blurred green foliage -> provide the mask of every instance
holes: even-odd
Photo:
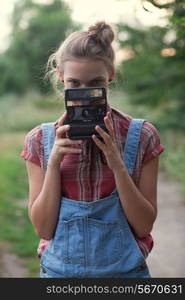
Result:
[[[64,108],[63,98],[58,99],[53,95],[48,93],[50,86],[44,84],[42,78],[45,65],[49,56],[70,31],[76,30],[80,27],[71,20],[70,11],[62,1],[54,0],[48,4],[37,4],[29,0],[19,0],[16,5],[12,17],[13,29],[9,47],[0,57],[1,78],[0,83],[0,167],[1,171],[0,178],[0,218],[2,226],[0,228],[0,240],[10,241],[12,250],[21,256],[25,256],[29,270],[33,273],[37,274],[39,262],[36,257],[36,251],[39,240],[28,217],[27,207],[28,201],[28,183],[24,161],[19,157],[26,133],[34,127],[43,122],[54,121],[62,115]],[[185,94],[184,90],[185,74],[185,54],[184,50],[185,42],[184,14],[185,9],[182,1],[177,1],[160,6],[156,1],[149,1],[156,6],[170,10],[168,25],[164,27],[154,26],[150,28],[134,28],[118,23],[119,39],[120,48],[127,49],[131,58],[121,64],[118,69],[119,91],[116,84],[110,92],[111,105],[137,118],[144,118],[151,122],[160,130],[161,142],[165,147],[165,151],[161,158],[161,168],[185,186],[184,161],[185,144],[183,139],[185,126]],[[172,56],[162,56],[163,49],[173,49]]]
[[[131,102],[134,103],[147,105],[149,108],[154,109],[157,107],[161,111],[156,122],[160,124],[160,128],[185,129],[185,90],[184,88],[185,78],[185,10],[184,1],[179,0],[163,5],[158,1],[148,1],[160,9],[166,8],[169,13],[168,23],[165,27],[155,26],[148,28],[143,28],[140,26],[134,28],[123,24],[118,24],[119,40],[120,47],[127,50],[130,56],[128,60],[123,62],[118,69],[119,82],[123,83],[121,87],[129,96]],[[148,11],[149,15],[152,12]]]
[[[0,175],[0,195],[1,199],[0,204],[0,242],[7,241],[11,243],[8,250],[14,252],[20,256],[24,256],[32,267],[30,267],[30,276],[35,276],[38,272],[38,260],[36,264],[36,252],[39,239],[35,234],[33,227],[28,217],[28,207],[27,209],[28,202],[27,198],[28,192],[28,182],[26,178],[26,169],[19,157],[22,146],[20,144],[21,140],[19,134],[15,136],[9,133],[8,135],[1,135],[0,165],[1,172]]]
[[[1,95],[10,91],[13,91],[19,94],[23,93],[29,89],[35,89],[44,93],[48,92],[50,88],[49,83],[43,80],[45,68],[49,55],[56,49],[65,38],[68,33],[78,29],[79,25],[74,23],[71,18],[71,11],[63,1],[59,0],[54,0],[46,4],[37,3],[30,0],[18,0],[15,5],[11,20],[12,26],[12,30],[10,38],[10,44],[7,50],[1,55],[0,60],[1,77],[0,84],[0,93]]]

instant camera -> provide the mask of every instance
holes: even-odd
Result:
[[[67,113],[67,117],[64,124],[70,124],[70,129],[68,132],[68,137],[75,140],[78,139],[88,139],[94,134],[101,139],[98,133],[95,129],[95,126],[98,125],[107,132],[105,124],[103,120],[106,115],[107,109],[107,104],[106,89],[103,87],[89,87],[85,88],[73,88],[65,90],[65,102]]]

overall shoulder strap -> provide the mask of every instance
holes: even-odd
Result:
[[[42,131],[43,135],[43,139],[44,153],[44,170],[46,173],[47,167],[47,165],[51,150],[53,146],[55,138],[55,129],[54,122],[49,122],[51,123],[42,123],[41,126]]]
[[[134,168],[136,160],[138,149],[139,144],[140,140],[140,137],[142,126],[145,120],[143,119],[132,119],[130,123],[130,124],[127,135],[124,148],[123,157],[125,164],[130,175],[132,175]]]

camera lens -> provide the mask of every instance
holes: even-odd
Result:
[[[82,113],[83,117],[87,118],[91,116],[91,114],[89,110],[88,109],[84,109]]]
[[[100,107],[99,106],[97,113],[99,114],[97,115],[102,115],[103,113],[103,109]]]

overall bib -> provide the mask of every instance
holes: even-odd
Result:
[[[40,277],[45,278],[133,278],[146,278],[151,277],[144,257],[137,243],[131,230],[121,204],[116,188],[110,195],[92,202],[79,201],[71,199],[65,197],[61,197],[60,211],[55,234],[53,238],[43,253],[40,260]],[[134,167],[139,143],[141,130],[144,120],[132,119],[127,136],[123,154],[123,158],[130,175],[132,174]],[[44,148],[44,159],[45,171],[47,168],[47,164],[49,157],[55,138],[54,123],[44,123],[42,125]]]

